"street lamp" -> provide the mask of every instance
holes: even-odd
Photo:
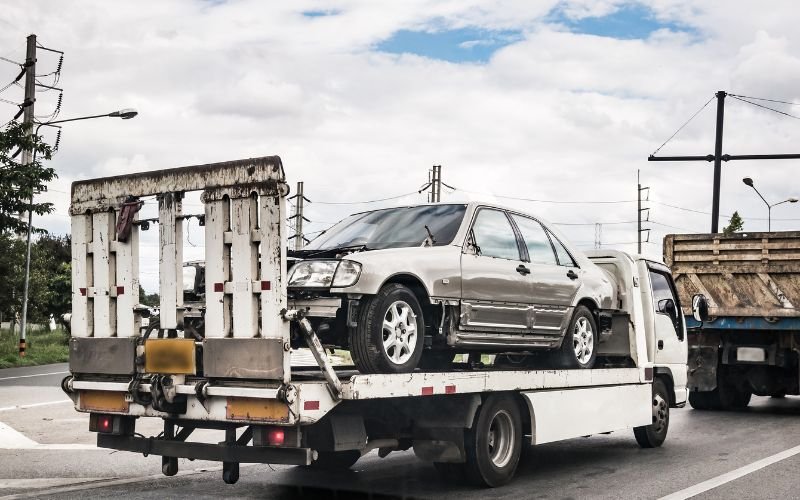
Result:
[[[24,355],[26,333],[27,313],[29,286],[30,270],[31,248],[32,220],[32,210],[28,209],[28,217],[25,270],[22,310],[20,338],[20,355]],[[38,123],[34,133],[34,137],[38,136],[39,129],[43,126],[50,126],[62,123],[100,118],[109,117],[121,118],[125,120],[130,119],[136,116],[139,113],[133,109],[128,108],[105,114],[80,117]],[[32,163],[36,161],[37,150],[34,148]],[[29,201],[29,207],[33,206],[33,192]]]
[[[767,201],[755,187],[752,178],[746,177],[742,179],[744,184],[754,189],[759,196],[764,202],[768,208],[768,231],[771,231],[771,208],[778,205],[785,203],[797,203],[799,199],[792,197],[777,203],[771,204]]]

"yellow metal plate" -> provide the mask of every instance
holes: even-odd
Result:
[[[249,398],[229,397],[227,400],[227,418],[233,420],[263,421],[268,422],[289,422],[289,407],[284,403],[277,400]]]
[[[121,392],[101,391],[87,391],[80,391],[80,409],[88,411],[113,412],[127,412],[129,408],[129,404],[125,399],[125,394]]]
[[[150,373],[179,374],[195,374],[196,367],[195,358],[195,343],[193,339],[149,339],[145,341],[145,372]]]

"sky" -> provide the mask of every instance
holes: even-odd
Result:
[[[726,99],[723,151],[730,154],[800,153],[800,50],[795,1],[779,0],[769,2],[674,0],[639,2],[608,0],[423,0],[395,1],[349,0],[276,2],[186,0],[137,2],[0,0],[0,58],[0,89],[18,74],[27,35],[35,32],[41,45],[65,52],[58,87],[64,89],[59,119],[133,108],[140,114],[133,120],[102,119],[64,124],[58,152],[50,162],[60,176],[40,198],[55,203],[55,213],[34,221],[57,235],[69,232],[69,185],[74,180],[267,155],[281,156],[290,185],[304,181],[311,236],[352,212],[426,201],[420,190],[432,165],[442,165],[442,179],[456,190],[444,189],[442,201],[486,200],[526,211],[556,223],[578,248],[602,247],[636,251],[637,170],[649,192],[649,238],[642,253],[660,258],[665,233],[709,231],[713,167],[707,162],[654,163],[646,159],[701,108],[701,112],[659,151],[658,155],[706,155],[714,152],[715,91],[779,101],[749,100],[793,116],[783,115],[731,97]],[[722,165],[721,228],[735,209],[745,218],[744,231],[766,231],[767,206],[741,179],[749,176],[770,204],[800,195],[799,160],[733,161]],[[150,292],[157,284],[157,231],[151,230],[142,238],[142,283]],[[800,203],[774,207],[772,229],[793,231],[800,226]],[[23,89],[13,85],[0,94],[0,125],[13,117]],[[202,229],[190,221],[185,240],[185,258],[202,258]],[[36,71],[42,83],[52,84],[59,54],[41,51]],[[44,121],[55,110],[58,90],[38,93],[35,113]],[[196,198],[188,198],[184,212],[199,213],[202,209]],[[156,208],[148,203],[142,217]]]

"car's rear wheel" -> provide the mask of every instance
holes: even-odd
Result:
[[[421,307],[414,293],[403,284],[392,283],[385,286],[374,296],[363,301],[360,309],[357,327],[351,330],[350,337],[351,354],[355,367],[363,373],[408,373],[415,369],[423,355],[424,333],[424,321]]]
[[[555,357],[556,365],[560,368],[571,368],[588,369],[594,366],[597,354],[598,338],[596,323],[593,315],[587,307],[579,305],[574,312],[561,346]]]

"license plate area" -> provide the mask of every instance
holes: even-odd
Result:
[[[281,401],[273,399],[268,399],[237,397],[227,397],[226,417],[231,420],[257,421],[262,422],[285,423],[289,423],[289,407]]]
[[[85,390],[80,392],[79,408],[84,411],[101,412],[127,413],[129,409],[129,404],[125,397],[125,393],[109,391],[103,391]]]
[[[150,373],[179,374],[194,375],[196,372],[196,352],[194,339],[149,339],[145,341],[145,372]]]

